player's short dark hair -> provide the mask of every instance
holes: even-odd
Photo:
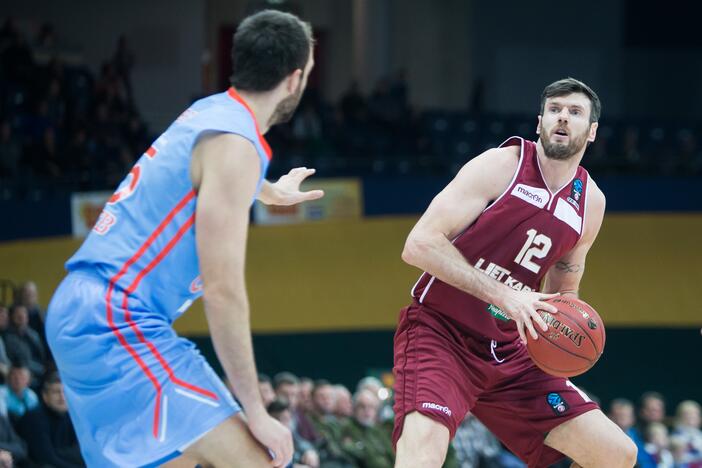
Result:
[[[291,385],[295,385],[299,384],[299,380],[297,376],[289,372],[280,372],[274,376],[273,380],[274,388],[277,389],[282,385],[287,384]]]
[[[261,92],[272,90],[287,76],[298,69],[304,70],[310,55],[313,42],[311,26],[292,14],[275,10],[263,10],[243,20],[235,32],[232,53],[233,72],[230,79],[232,86],[238,90]]]
[[[601,112],[601,103],[599,98],[595,92],[586,84],[574,78],[569,77],[549,84],[544,90],[541,97],[541,116],[544,113],[545,103],[548,98],[563,96],[575,93],[581,93],[586,95],[590,101],[591,105],[590,117],[589,119],[590,123],[598,122]]]

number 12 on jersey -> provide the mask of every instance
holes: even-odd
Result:
[[[552,242],[550,238],[543,234],[539,234],[534,228],[527,230],[527,240],[514,260],[514,262],[535,273],[539,272],[542,267],[532,261],[532,258],[541,259],[547,255],[552,246]]]

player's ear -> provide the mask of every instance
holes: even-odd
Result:
[[[598,126],[598,122],[594,122],[590,125],[590,129],[587,141],[592,142],[596,141],[595,140]]]
[[[538,121],[537,123],[536,134],[539,135],[541,131],[542,116],[540,115],[537,116]]]
[[[298,89],[300,85],[300,81],[302,80],[302,76],[303,72],[302,70],[298,68],[291,73],[286,80],[287,86],[287,90],[289,94],[294,94]]]

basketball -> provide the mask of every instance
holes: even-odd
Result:
[[[545,372],[552,375],[562,377],[571,377],[584,373],[595,364],[602,354],[605,343],[605,331],[603,323],[600,317],[594,309],[582,300],[572,298],[556,297],[546,301],[558,308],[558,313],[554,314],[541,310],[540,314],[548,326],[548,330],[544,332],[535,323],[535,328],[539,335],[539,340],[534,340],[527,332],[527,349],[534,363]]]

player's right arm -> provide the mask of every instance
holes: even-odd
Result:
[[[292,458],[293,450],[290,431],[266,413],[259,391],[251,338],[249,305],[245,286],[244,267],[250,205],[255,193],[260,173],[260,161],[255,149],[248,140],[234,134],[218,134],[205,137],[199,141],[193,152],[192,177],[198,196],[196,215],[196,242],[203,284],[203,295],[207,320],[216,353],[245,411],[252,434],[275,454],[272,466],[286,466]]]
[[[486,302],[497,305],[515,321],[521,340],[526,341],[524,327],[528,329],[534,339],[539,338],[532,324],[533,319],[546,331],[547,327],[537,312],[537,308],[555,312],[557,308],[542,301],[556,295],[517,291],[484,274],[470,265],[451,241],[474,222],[486,207],[507,189],[518,165],[518,147],[507,147],[488,150],[467,163],[450,183],[435,197],[428,208],[409,234],[402,255],[404,261],[425,271],[433,276]]]

